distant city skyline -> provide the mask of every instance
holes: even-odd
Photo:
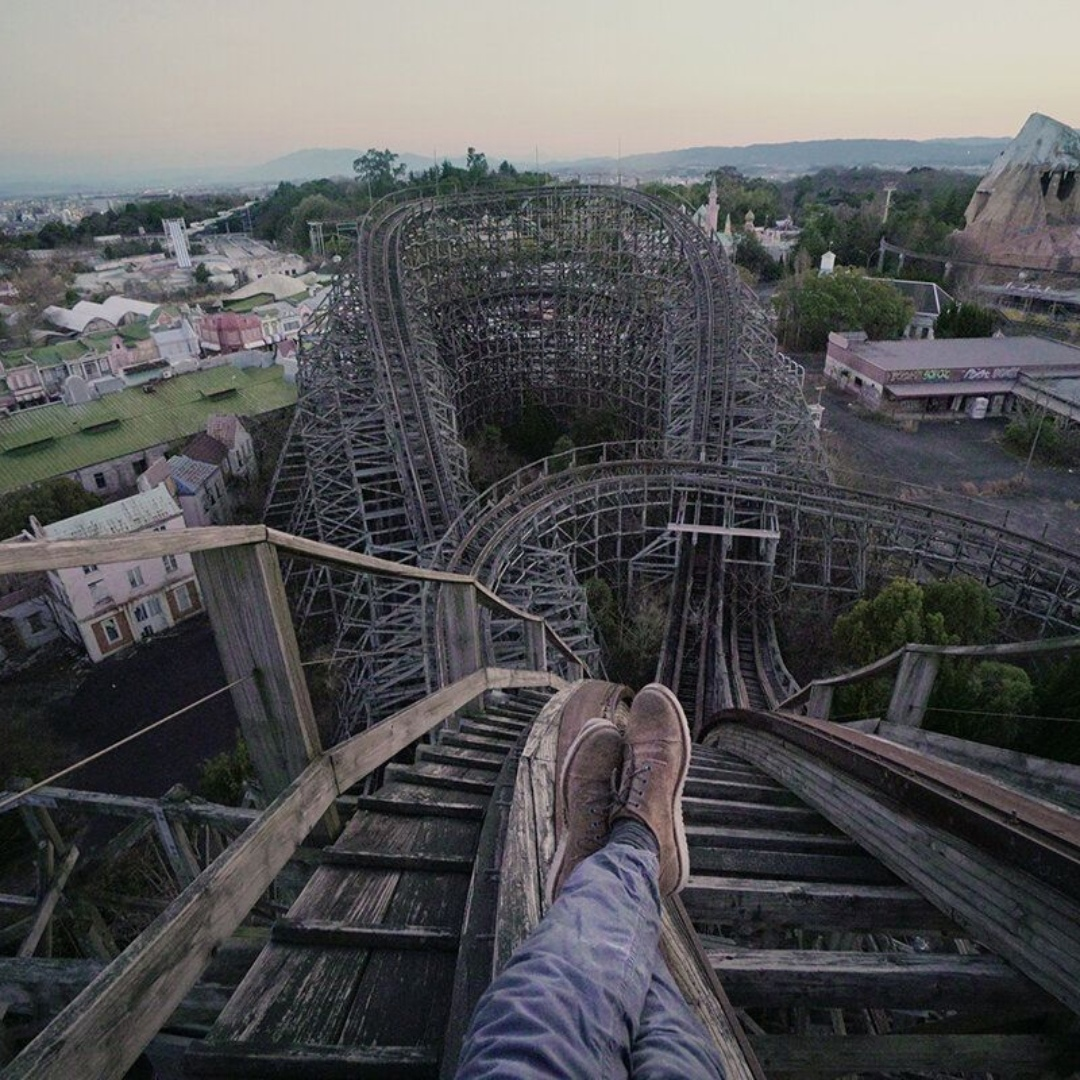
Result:
[[[838,0],[766,0],[731,11],[705,0],[679,0],[662,8],[652,0],[550,0],[540,7],[511,0],[471,0],[462,4],[399,0],[394,5],[335,0],[304,6],[282,0],[93,0],[10,0],[5,6],[4,63],[0,68],[0,175],[121,171],[153,167],[253,165],[307,147],[380,147],[442,159],[475,146],[493,159],[550,161],[684,148],[826,138],[914,138],[1013,135],[1034,110],[1077,124],[1075,44],[1080,36],[1080,8],[1070,0],[1047,0],[1039,9],[1039,33],[1027,36],[1013,0],[912,0],[901,6]]]

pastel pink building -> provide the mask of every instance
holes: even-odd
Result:
[[[68,638],[83,645],[94,663],[121,651],[150,634],[161,631],[202,610],[201,598],[190,555],[178,554],[118,563],[85,565],[49,571],[49,601],[58,626]],[[90,539],[148,531],[185,529],[182,511],[165,487],[159,487],[43,527],[31,518],[31,532],[34,539]]]

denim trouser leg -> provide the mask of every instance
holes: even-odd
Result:
[[[698,1080],[724,1080],[725,1071],[717,1050],[675,984],[664,960],[658,949],[653,977],[648,990],[637,1037],[632,1047],[630,1075],[636,1080]]]
[[[669,1076],[722,1078],[717,1067],[702,1071],[697,1052],[668,1044],[669,1039],[704,1040],[704,1033],[672,984],[659,952],[660,916],[656,854],[614,841],[578,865],[568,879],[556,903],[480,998],[463,1046],[457,1080],[499,1077],[528,1078],[615,1078],[631,1076],[631,1052],[643,1028],[650,1035],[641,1051],[642,1062],[652,1068],[667,1063]],[[678,1008],[676,1016],[663,1015]]]

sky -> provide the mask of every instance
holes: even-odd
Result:
[[[1045,0],[1032,8],[1012,0],[759,0],[740,3],[690,0],[307,0],[5,0],[0,25],[0,171],[32,173],[35,169],[257,164],[302,148],[379,147],[423,155],[458,156],[473,145],[494,161],[551,161],[715,145],[847,137],[910,138],[1014,135],[1031,112],[1040,111],[1073,126],[1080,124],[1080,2]]]

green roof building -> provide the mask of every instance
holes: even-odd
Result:
[[[52,477],[69,475],[89,491],[107,497],[134,492],[137,476],[170,446],[205,430],[210,415],[230,414],[242,417],[255,416],[296,404],[296,387],[284,380],[281,366],[241,368],[226,365],[199,372],[158,380],[139,389],[129,389],[77,405],[52,404],[0,416],[0,494],[14,491]]]

